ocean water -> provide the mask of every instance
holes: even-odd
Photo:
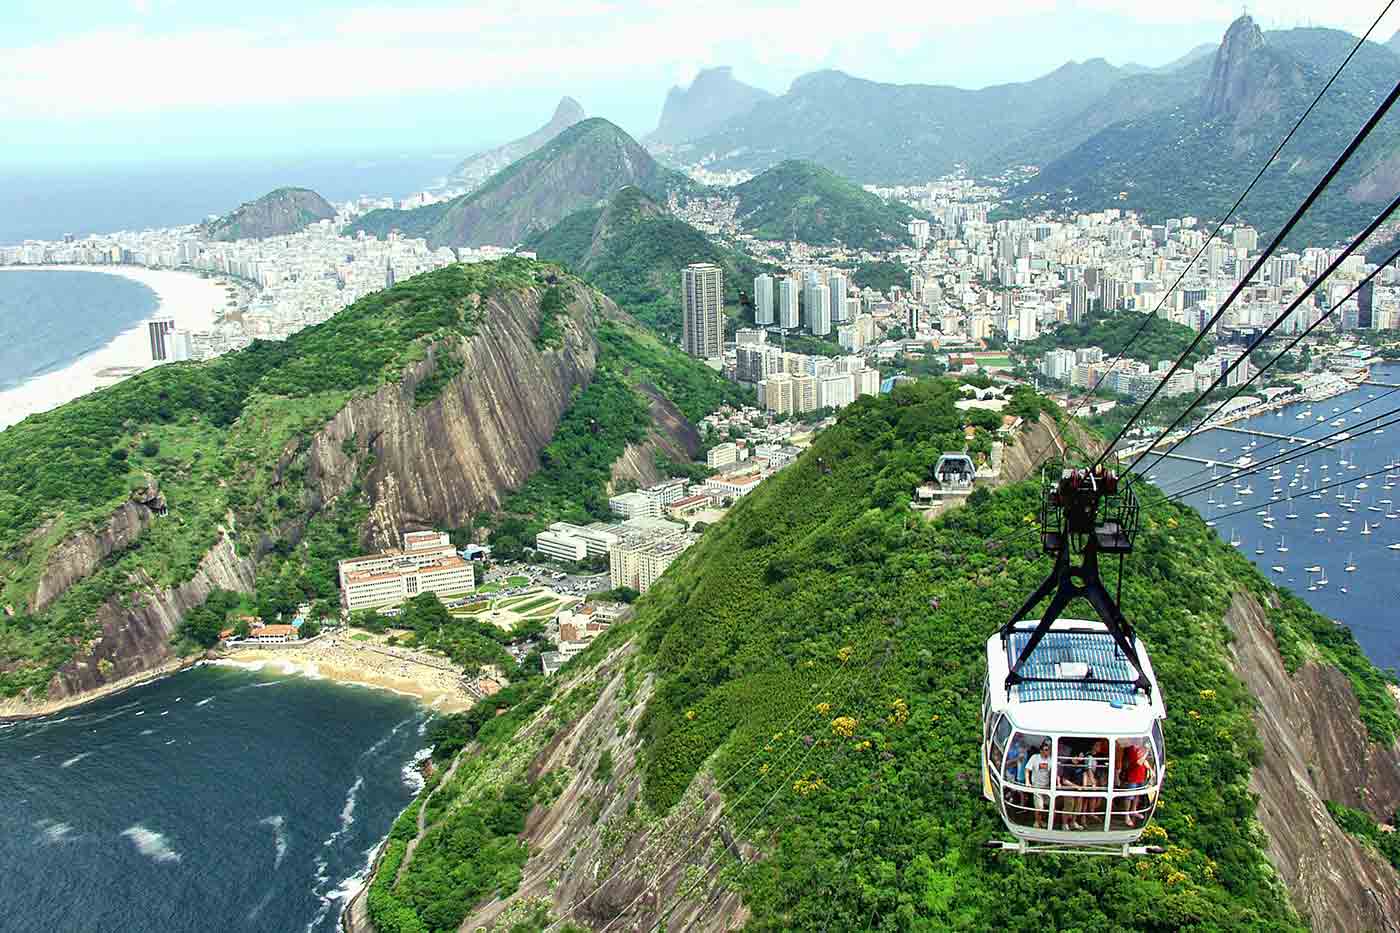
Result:
[[[109,343],[114,337],[152,315],[159,305],[157,294],[144,284],[118,276],[94,272],[59,270],[30,271],[7,269],[0,272],[0,390],[10,389],[32,378],[62,368]]]
[[[408,764],[423,745],[428,710],[395,694],[295,676],[204,665],[45,719],[0,724],[0,931],[110,931],[168,933],[220,930],[335,931],[340,909],[365,875],[374,849],[420,784]]]
[[[1356,479],[1400,458],[1400,424],[1281,465],[1281,482],[1269,481],[1270,470],[1247,477],[1252,493],[1236,490],[1233,482],[1186,497],[1225,540],[1240,539],[1240,550],[1272,581],[1291,590],[1325,616],[1350,627],[1367,656],[1379,667],[1400,667],[1400,559],[1400,550],[1388,550],[1387,545],[1400,542],[1400,518],[1386,518],[1386,511],[1400,516],[1400,480],[1386,487],[1385,475]],[[1366,386],[1316,404],[1297,403],[1232,426],[1315,439],[1345,430],[1362,431],[1390,420],[1389,416],[1353,429],[1358,423],[1400,408],[1400,391],[1386,396],[1389,389]],[[1297,447],[1289,441],[1266,448],[1273,440],[1212,429],[1190,440],[1176,452],[1209,460],[1230,461],[1248,452],[1259,463]],[[1158,486],[1170,492],[1209,480],[1212,471],[1199,464],[1165,459],[1149,469]],[[1373,367],[1372,380],[1400,385],[1400,364]],[[1312,566],[1322,567],[1328,582],[1311,590],[1320,574],[1306,571]],[[1322,491],[1318,499],[1310,498],[1315,488],[1345,481],[1345,485]],[[1347,505],[1359,499],[1349,512],[1336,494],[1345,492]],[[1362,534],[1363,522],[1370,523],[1372,534]],[[1345,418],[1346,425],[1331,426],[1336,418]],[[1312,414],[1304,421],[1297,417],[1309,409]],[[1141,467],[1148,470],[1153,458],[1146,458]],[[1286,519],[1291,506],[1298,518]],[[1252,439],[1260,446],[1245,450]],[[1271,515],[1273,528],[1264,525]],[[1288,551],[1277,551],[1281,541]]]
[[[366,195],[402,197],[439,183],[458,161],[477,147],[462,145],[445,152],[326,155],[313,158],[273,158],[251,161],[146,165],[92,170],[69,168],[47,171],[15,169],[0,172],[0,244],[16,244],[28,239],[57,240],[70,233],[78,236],[200,223],[209,215],[221,215],[280,186],[309,187],[335,203]]]

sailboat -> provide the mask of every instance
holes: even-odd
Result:
[[[1372,531],[1368,521],[1363,523],[1363,528],[1360,533],[1363,535],[1368,535],[1372,534]]]
[[[1254,553],[1257,555],[1261,555],[1265,553],[1265,549],[1261,543],[1256,546]]]
[[[1292,499],[1290,497],[1289,502],[1289,512],[1284,516],[1288,519],[1295,519],[1299,517]]]
[[[1349,553],[1344,570],[1347,572],[1354,572],[1358,569],[1354,562],[1353,555]]]
[[[1232,527],[1229,542],[1232,547],[1240,547],[1242,542],[1235,530]]]
[[[1321,568],[1321,572],[1319,577],[1316,582],[1318,586],[1326,586],[1329,582],[1326,576],[1325,568]]]
[[[1286,553],[1289,549],[1285,542],[1285,539],[1281,536],[1279,544],[1276,549],[1279,553]]]

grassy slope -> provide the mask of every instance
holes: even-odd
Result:
[[[739,199],[738,219],[742,227],[757,236],[767,239],[790,239],[793,235],[805,242],[822,245],[840,242],[850,247],[876,249],[904,240],[909,219],[916,214],[903,204],[888,203],[828,170],[813,163],[791,160],[782,163],[735,188],[734,192]]]

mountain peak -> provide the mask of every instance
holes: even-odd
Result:
[[[567,95],[561,98],[548,125],[552,125],[562,123],[561,128],[582,120],[586,117],[586,112],[575,98]]]
[[[731,118],[747,112],[760,103],[773,97],[769,92],[734,79],[731,66],[714,66],[700,71],[687,88],[674,87],[668,92],[657,128],[650,136],[651,140],[664,143],[680,143],[703,135]]]
[[[1216,53],[1212,71],[1203,93],[1205,115],[1209,118],[1238,115],[1245,101],[1252,96],[1257,76],[1251,65],[1258,51],[1265,46],[1264,35],[1255,21],[1246,14],[1234,21],[1228,29]]]

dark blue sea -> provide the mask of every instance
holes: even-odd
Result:
[[[119,276],[87,271],[0,269],[0,391],[17,386],[32,378],[62,368],[99,348],[155,312],[159,303],[155,292],[144,284]]]
[[[1400,665],[1400,553],[1386,546],[1400,542],[1400,479],[1388,483],[1384,475],[1360,478],[1400,458],[1400,423],[1379,433],[1359,433],[1391,419],[1360,423],[1400,408],[1400,390],[1363,386],[1357,390],[1314,404],[1297,403],[1232,426],[1314,439],[1347,430],[1358,437],[1280,466],[1281,480],[1270,482],[1270,470],[1246,478],[1247,487],[1237,488],[1233,480],[1187,497],[1225,540],[1238,540],[1240,550],[1271,580],[1290,589],[1324,615],[1350,627],[1370,659],[1381,668]],[[1247,454],[1260,464],[1296,445],[1212,429],[1182,444],[1177,453],[1218,461],[1230,461]],[[1171,493],[1211,479],[1210,467],[1167,459],[1152,467],[1149,457],[1143,461],[1158,486]],[[1400,384],[1400,364],[1374,367],[1370,377],[1378,382]],[[1339,483],[1337,487],[1316,493],[1315,488]]]
[[[418,785],[409,762],[425,742],[426,709],[396,694],[300,677],[205,665],[42,720],[0,725],[0,931],[110,931],[164,933],[222,931],[333,931],[346,899],[364,879],[372,853]]]

